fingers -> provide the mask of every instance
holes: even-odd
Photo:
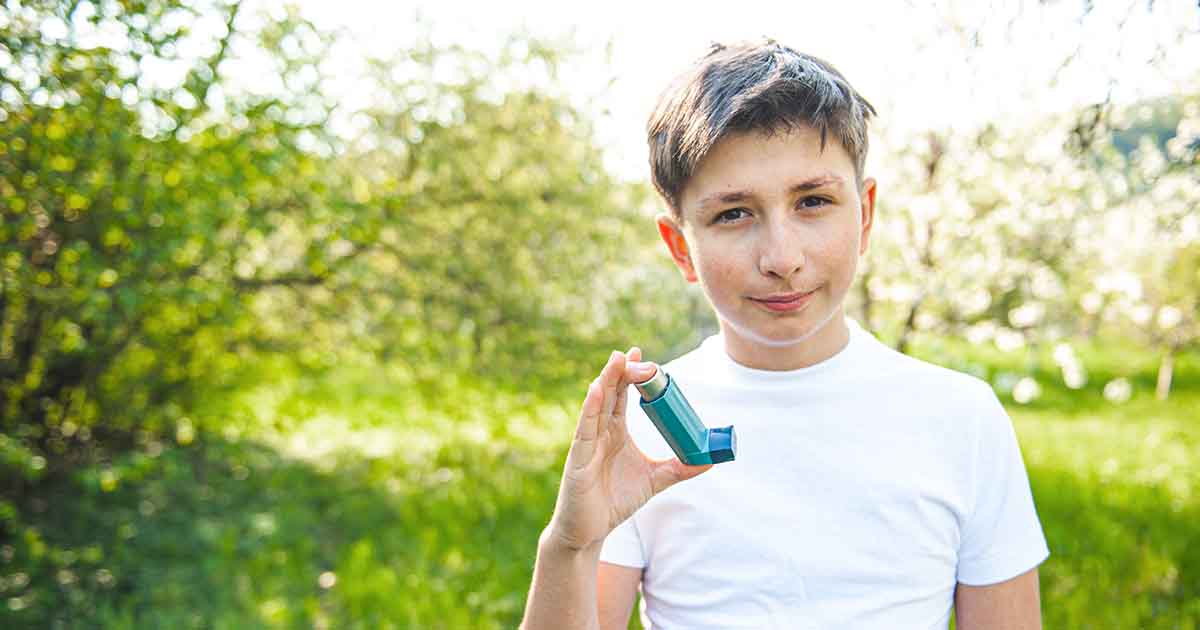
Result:
[[[626,367],[626,359],[624,354],[618,351],[613,351],[608,362],[602,370],[598,379],[604,396],[601,412],[601,426],[603,430],[603,424],[607,422],[616,407],[617,392],[624,386],[623,377]]]
[[[686,465],[674,457],[664,460],[654,462],[651,474],[652,491],[656,494],[677,483],[697,476],[712,468],[712,464],[697,466]]]
[[[625,371],[618,395],[613,420],[623,428],[625,419],[630,384],[642,383],[648,380],[655,374],[657,367],[652,363],[641,361],[641,349],[635,346],[628,351]]]
[[[626,354],[627,360],[624,373],[618,386],[616,399],[614,407],[613,420],[619,426],[623,426],[625,416],[629,387],[629,383],[640,382],[636,380],[639,375],[639,366],[635,363],[640,360],[641,352],[635,345]]]
[[[654,363],[641,361],[641,349],[635,346],[629,350],[625,376],[628,383],[640,383],[644,382],[653,376],[657,368]]]
[[[590,385],[581,409],[574,442],[567,458],[573,468],[582,468],[590,462],[600,444],[600,438],[614,421],[622,430],[629,383],[644,381],[652,376],[655,369],[652,364],[640,363],[641,353],[640,348],[634,347],[626,354],[614,351],[596,379]]]
[[[593,458],[599,437],[605,428],[613,410],[616,388],[615,383],[618,364],[623,362],[623,354],[614,351],[600,374],[589,384],[588,391],[581,409],[579,421],[572,446],[568,456],[568,468],[577,469],[585,467]],[[620,365],[621,371],[625,367]]]
[[[590,460],[594,452],[599,430],[601,412],[602,394],[597,382],[593,381],[589,386],[581,410],[574,441],[568,457],[569,466],[573,468],[584,467]]]
[[[610,423],[619,427],[623,426],[624,422],[629,387],[627,379],[622,378],[616,392],[614,408]]]

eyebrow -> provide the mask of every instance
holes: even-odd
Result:
[[[845,179],[836,175],[827,173],[799,182],[788,189],[789,194],[795,194],[809,191],[826,186],[843,184]],[[714,204],[725,204],[742,202],[754,197],[753,192],[742,190],[715,193],[702,198],[697,205],[702,208]]]

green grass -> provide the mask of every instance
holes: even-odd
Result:
[[[259,408],[261,421],[187,447],[152,445],[104,470],[87,470],[24,505],[20,539],[7,543],[0,574],[5,576],[0,626],[121,627],[170,627],[503,628],[517,624],[538,534],[552,510],[560,464],[560,450],[547,441],[546,423],[564,427],[565,408],[483,389],[468,390],[457,407],[422,405],[413,393],[390,386],[377,372],[348,370],[319,380],[296,379],[247,393],[247,400]]]
[[[344,368],[316,378],[285,372],[247,389],[229,408],[223,427],[188,445],[150,443],[106,467],[85,470],[42,489],[0,516],[12,536],[0,541],[0,627],[423,628],[512,628],[520,618],[538,534],[549,516],[577,402],[570,394],[536,396],[454,381],[440,391],[414,389],[402,371]],[[1180,360],[1173,399],[1163,403],[1152,399],[1155,358],[1118,350],[1081,349],[1091,380],[1081,391],[1063,388],[1046,349],[1037,355],[1005,354],[947,342],[925,341],[916,350],[938,362],[994,377],[1003,372],[1035,375],[1043,394],[1024,406],[1003,397],[1013,414],[1052,555],[1041,570],[1046,628],[1197,628],[1200,614],[1200,472],[1200,363],[1194,355]],[[1119,376],[1131,378],[1135,395],[1122,405],[1109,402],[1101,394],[1104,382]]]

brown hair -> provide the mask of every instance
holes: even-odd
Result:
[[[676,217],[680,216],[679,199],[683,189],[706,154],[727,134],[752,131],[771,133],[806,125],[819,131],[822,150],[831,131],[853,160],[860,186],[868,146],[867,121],[877,112],[830,63],[766,39],[763,43],[745,43],[728,46],[714,44],[709,52],[675,80],[662,95],[646,126],[653,183]]]

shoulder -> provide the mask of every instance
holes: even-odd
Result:
[[[952,395],[952,392],[974,398],[986,398],[995,397],[990,384],[984,380],[971,374],[955,370],[899,352],[880,343],[876,349],[877,363],[882,377],[892,376],[901,384],[923,388],[934,388]]]
[[[895,418],[900,418],[955,435],[972,442],[978,440],[981,434],[1004,430],[1012,423],[989,383],[973,375],[951,369],[901,353],[871,338],[869,348],[860,355],[861,363],[852,378],[854,390],[862,393],[870,401],[863,404]]]

